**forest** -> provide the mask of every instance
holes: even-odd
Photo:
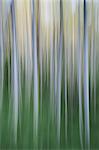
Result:
[[[99,119],[98,115],[99,111],[99,101],[98,103],[99,96],[98,92],[99,88],[99,52],[98,48],[99,32],[99,4],[98,0],[0,0],[0,149],[99,149]]]

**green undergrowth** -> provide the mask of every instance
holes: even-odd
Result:
[[[25,100],[25,82],[23,82],[22,91],[21,104],[20,102],[21,106],[19,113],[18,127],[17,134],[17,143],[14,142],[13,125],[12,127],[13,121],[11,118],[12,113],[11,102],[11,95],[9,95],[8,84],[8,80],[7,75],[8,73],[7,68],[7,64],[5,67],[4,83],[3,96],[3,103],[2,110],[0,116],[0,148],[5,149],[15,149],[13,148],[20,149],[71,149],[81,149],[79,133],[79,119],[78,121],[79,116],[79,112],[78,97],[77,88],[75,85],[75,91],[73,95],[73,109],[71,112],[71,107],[69,101],[72,100],[68,98],[68,112],[67,133],[67,138],[66,140],[65,131],[65,104],[64,89],[64,85],[62,84],[61,105],[61,128],[60,139],[60,143],[58,142],[57,135],[57,125],[55,121],[55,116],[51,115],[54,114],[51,112],[53,112],[50,105],[50,97],[49,82],[47,86],[47,84],[43,84],[42,95],[42,107],[40,104],[40,93],[39,96],[39,115],[38,132],[38,136],[36,137],[34,136],[33,121],[33,86],[32,84],[31,93],[30,106],[28,107]],[[99,136],[99,132],[98,134],[99,128],[99,116],[98,118],[99,110],[99,103],[98,98],[99,100],[98,92],[99,86],[97,83],[97,93],[96,97],[97,101],[96,108],[96,118],[94,121],[94,114],[93,105],[90,105],[90,140],[91,148],[94,149],[98,149],[99,147],[99,141],[98,143]],[[84,137],[84,133],[83,136],[83,141],[85,144]],[[84,113],[83,111],[83,115],[84,117]]]

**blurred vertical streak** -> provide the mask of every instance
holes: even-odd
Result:
[[[52,16],[51,21],[51,25],[50,40],[50,102],[51,106],[50,104],[51,107],[50,108],[53,116],[54,108],[54,81],[53,83],[54,79],[54,24],[53,20],[54,22],[53,17],[53,4],[52,6],[53,2],[51,2],[50,6],[51,4],[51,18]]]
[[[3,80],[4,72],[3,67],[4,69],[3,64],[3,22],[2,24],[3,20],[2,10],[3,12],[2,7],[2,1],[0,1],[0,116],[1,114],[2,105],[3,93]]]
[[[12,100],[14,101],[12,101],[13,107],[13,118],[14,134],[14,141],[16,145],[17,141],[17,135],[18,119],[18,92],[19,94],[18,89],[18,58],[17,47],[16,32],[16,23],[15,8],[15,4],[14,0],[13,0],[11,5],[11,9],[12,25],[12,52],[11,56],[12,58],[11,63],[12,71],[11,69],[12,79],[12,92],[11,90],[12,94],[11,92],[12,96]]]
[[[72,110],[73,106],[73,89],[72,85],[73,85],[72,83],[73,79],[72,81],[73,73],[73,68],[72,70],[73,65],[72,60],[73,62],[72,57],[72,12],[71,3],[68,2],[70,1],[67,1],[69,5],[69,7],[67,7],[68,19],[68,27],[67,34],[68,38],[67,53],[68,59],[67,57],[68,61],[68,85],[67,83],[68,87],[68,127],[70,127],[70,132],[68,132],[68,136],[70,137],[71,146],[72,146],[72,142],[71,139],[72,141],[73,129],[73,121],[72,123],[73,119],[73,114]]]
[[[40,65],[40,102],[41,114],[42,117],[42,99],[43,85],[43,65],[42,67],[43,63],[43,49],[42,38],[42,34],[41,21],[40,17],[41,19],[41,13],[40,15],[41,9],[41,5],[40,7],[41,4],[39,6],[39,33],[40,31],[39,36],[39,57],[40,61],[39,59]],[[41,1],[39,2],[41,3]]]
[[[24,11],[24,17],[25,23],[24,28],[25,26],[24,31],[25,29],[24,37],[22,38],[26,38],[24,40],[25,49],[24,47],[25,51],[25,92],[26,96],[25,94],[26,102],[25,100],[26,104],[26,108],[28,111],[28,115],[29,115],[30,110],[30,103],[31,93],[31,89],[32,73],[32,64],[31,49],[31,36],[30,32],[31,32],[30,26],[31,28],[30,23],[31,23],[30,20],[30,16],[29,12],[30,6],[30,1],[26,1],[26,3],[24,3],[25,10]],[[30,117],[28,116],[28,118]]]
[[[87,23],[87,5],[86,7],[87,3],[86,0],[84,0],[84,106],[85,120],[85,136],[86,144],[87,148],[90,148],[90,122],[89,118],[90,120],[89,115],[89,73],[88,69],[89,71],[88,64],[88,38]]]
[[[80,19],[81,15],[80,14],[80,0],[78,2],[78,63],[77,61],[78,65],[78,72],[77,70],[78,74],[78,89],[79,103],[79,126],[80,140],[82,150],[83,148],[83,121],[82,106],[82,73],[81,75],[82,69],[82,56],[81,41],[81,36],[80,31],[81,33],[81,28],[80,23],[81,25]]]
[[[95,21],[97,17],[97,15],[95,15],[95,3],[93,2],[93,18],[94,18],[94,50],[93,50],[93,60],[94,62],[93,62],[93,72],[94,72],[94,77],[93,77],[93,80],[94,80],[93,82],[94,82],[93,88],[94,87],[94,121],[96,121],[96,112],[97,110],[96,109],[98,108],[96,107],[96,95],[97,93],[96,93],[96,80],[97,80],[97,73],[96,72],[97,72],[97,57],[96,57],[97,56],[97,47],[96,47],[96,29],[95,29]],[[97,9],[97,8],[96,8]],[[97,10],[96,11],[97,11]],[[97,21],[98,21],[98,20]]]
[[[4,80],[4,53],[3,55],[4,48],[4,44],[3,46],[4,41],[2,40],[4,40],[3,35],[3,12],[2,1],[0,0],[0,120],[2,120],[2,108],[3,104],[2,106],[3,102],[3,94]],[[0,124],[0,145],[1,143],[1,134],[2,128],[1,127],[2,121]]]
[[[24,76],[23,73],[23,69],[22,71],[23,67],[23,63],[22,65],[23,57],[21,56],[24,56],[22,52],[23,52],[23,46],[22,48],[23,44],[22,46],[23,42],[22,29],[23,22],[22,15],[24,13],[20,13],[20,7],[22,12],[23,12],[21,4],[21,1],[20,4],[18,0],[17,0],[15,1],[14,2],[15,7],[16,23],[16,31],[17,47],[17,60],[18,76],[18,95],[19,101],[18,99],[19,103],[18,106],[19,106],[18,110],[19,114],[18,115],[19,119],[18,117],[19,123],[19,129],[21,134],[22,132],[22,116],[23,118],[22,113],[22,107],[23,109],[22,103],[23,105],[22,100],[22,96],[23,90],[22,92],[23,86],[23,84],[22,83],[24,79],[23,76]],[[21,22],[18,20],[22,20]],[[12,49],[11,50],[12,52]]]
[[[91,5],[91,18],[92,16],[91,23],[91,48],[90,52],[91,50],[90,55],[90,95],[91,103],[92,107],[94,103],[93,96],[93,86],[94,84],[93,85],[94,81],[94,71],[93,73],[94,69],[93,66],[94,68],[94,22],[93,18],[94,20],[93,15],[94,15],[93,12],[94,14],[93,9],[93,0],[92,0]]]
[[[57,122],[57,85],[58,81],[57,83],[58,79],[57,80],[58,76],[58,45],[59,31],[59,24],[58,24],[60,20],[59,13],[59,2],[56,2],[56,7],[57,5],[56,10],[55,8],[58,17],[55,17],[55,119],[56,117],[55,121]]]
[[[67,80],[67,65],[68,59],[67,61],[68,57],[67,59],[68,54],[67,56],[68,52],[68,39],[67,35],[68,27],[68,15],[66,10],[64,10],[66,14],[66,23],[64,26],[64,51],[65,55],[64,53],[65,57],[64,63],[66,64],[64,64],[65,70],[65,133],[66,143],[67,141],[68,136],[67,138],[67,133],[68,119],[68,112],[67,107],[68,109],[67,102],[67,88],[68,90],[67,83],[68,83]],[[67,7],[68,3],[66,3],[67,4],[63,7]],[[65,18],[65,13],[64,16]],[[65,4],[65,2],[63,3]],[[65,26],[66,25],[66,28]]]
[[[96,54],[97,56],[96,51],[96,37],[94,35],[94,41],[95,39],[94,43],[95,41],[94,51],[94,55],[93,53],[94,58],[94,62],[93,66],[94,70],[94,79],[93,77],[94,82],[93,80],[94,84],[93,86],[94,88],[94,121],[96,121],[96,113],[97,109],[96,105],[97,107],[96,100],[96,80],[97,78],[96,73],[97,61]]]
[[[61,87],[62,73],[62,58],[63,44],[63,2],[64,1],[60,0],[60,34],[59,41],[58,56],[58,67],[57,74],[58,72],[57,83],[57,132],[58,144],[60,144],[60,136],[61,122]]]
[[[25,59],[24,57],[25,61],[24,59],[25,65],[25,101],[28,112],[29,112],[30,106],[30,70],[29,70],[31,67],[29,63],[30,59],[29,54],[29,50],[28,45],[29,47],[28,42],[29,44],[28,39],[29,39],[28,34],[27,19],[27,3],[26,5],[23,1],[22,5],[24,6],[23,16],[21,17],[24,17],[24,31],[26,32],[23,33],[24,45],[24,52],[25,54],[24,55]]]
[[[34,130],[33,129],[34,133],[35,140],[37,139],[38,131],[38,116],[39,118],[38,114],[39,116],[38,112],[39,113],[38,111],[39,107],[38,109],[39,105],[39,99],[38,84],[38,68],[37,53],[37,35],[36,30],[37,32],[36,25],[36,19],[35,8],[36,2],[33,0],[32,1],[32,44],[33,58],[33,66],[34,64],[33,70],[34,84],[33,89],[34,87],[34,96],[33,101],[34,99],[33,108],[33,118],[34,128],[33,126]]]
[[[71,82],[70,80],[71,84],[70,82],[71,86],[70,84],[71,88],[70,87],[71,92],[71,101],[70,99],[71,103],[71,109],[70,107],[71,111],[71,139],[72,141],[73,131],[73,120],[74,116],[73,118],[74,104],[74,77],[75,73],[74,75],[75,70],[74,66],[75,68],[75,63],[74,65],[75,61],[75,51],[76,53],[75,48],[75,37],[76,39],[75,34],[75,11],[76,1],[74,0],[72,2],[72,9],[71,7],[72,11],[71,9],[72,17],[72,25],[71,32],[72,30],[71,35],[72,33],[71,38],[71,42],[72,40],[71,45],[71,73],[70,71],[71,75],[71,80],[70,78]]]
[[[96,43],[96,38],[95,31],[96,33],[95,28],[95,7],[96,7],[94,1],[92,0],[93,8],[93,21],[94,19],[93,24],[93,85],[94,91],[93,89],[94,101],[94,121],[96,121],[96,110],[97,112],[96,108],[97,110],[96,105],[96,74],[97,62],[97,58],[96,57],[97,53],[96,48],[97,50]],[[97,9],[98,8],[96,8],[96,9]],[[98,21],[98,20],[97,19],[97,21]]]

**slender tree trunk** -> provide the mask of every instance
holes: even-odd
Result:
[[[18,57],[17,53],[16,38],[16,28],[15,23],[16,25],[15,14],[15,9],[14,0],[12,2],[11,8],[12,24],[12,40],[13,38],[12,45],[12,60],[11,64],[12,68],[12,93],[13,103],[12,101],[13,105],[13,112],[14,128],[14,132],[15,144],[17,141],[17,133],[18,117]]]
[[[79,102],[79,126],[80,140],[81,146],[83,149],[83,123],[82,108],[82,57],[81,44],[81,40],[80,36],[81,38],[80,31],[81,33],[80,28],[80,16],[81,18],[80,13],[80,0],[78,2],[78,63],[77,61],[78,65],[78,88]]]
[[[35,6],[35,2],[36,1],[32,0],[32,46],[33,50],[32,48],[33,52],[33,66],[34,64],[33,70],[34,84],[34,99],[33,112],[34,110],[33,115],[34,130],[35,139],[36,137],[37,139],[38,131],[38,116],[39,118],[38,114],[39,116],[38,112],[39,113],[38,111],[39,107],[38,109],[39,103],[38,99],[39,94],[38,89],[38,68],[37,53],[37,35],[36,30],[37,32],[36,25],[36,21]]]
[[[3,22],[2,7],[2,1],[0,1],[0,120],[2,120],[2,113],[3,99],[3,94],[4,80],[4,52],[3,54],[4,50],[4,44],[3,46],[4,41],[2,40],[4,40],[3,33]],[[1,143],[1,139],[2,127],[1,129],[2,125],[2,123],[1,121],[0,128],[0,145]]]
[[[86,4],[87,6],[86,0],[84,0],[84,105],[85,119],[85,133],[86,145],[89,149],[90,145],[90,128],[89,113],[89,73],[88,69],[89,71],[88,64],[88,38],[87,23],[87,8]]]
[[[58,133],[57,132],[58,139],[59,144],[60,142],[60,136],[61,122],[61,86],[62,72],[62,58],[63,44],[63,6],[61,5],[63,5],[61,0],[60,1],[60,33],[59,42],[58,57],[58,69],[57,74],[58,72],[57,83],[57,125],[58,129],[57,127]]]

